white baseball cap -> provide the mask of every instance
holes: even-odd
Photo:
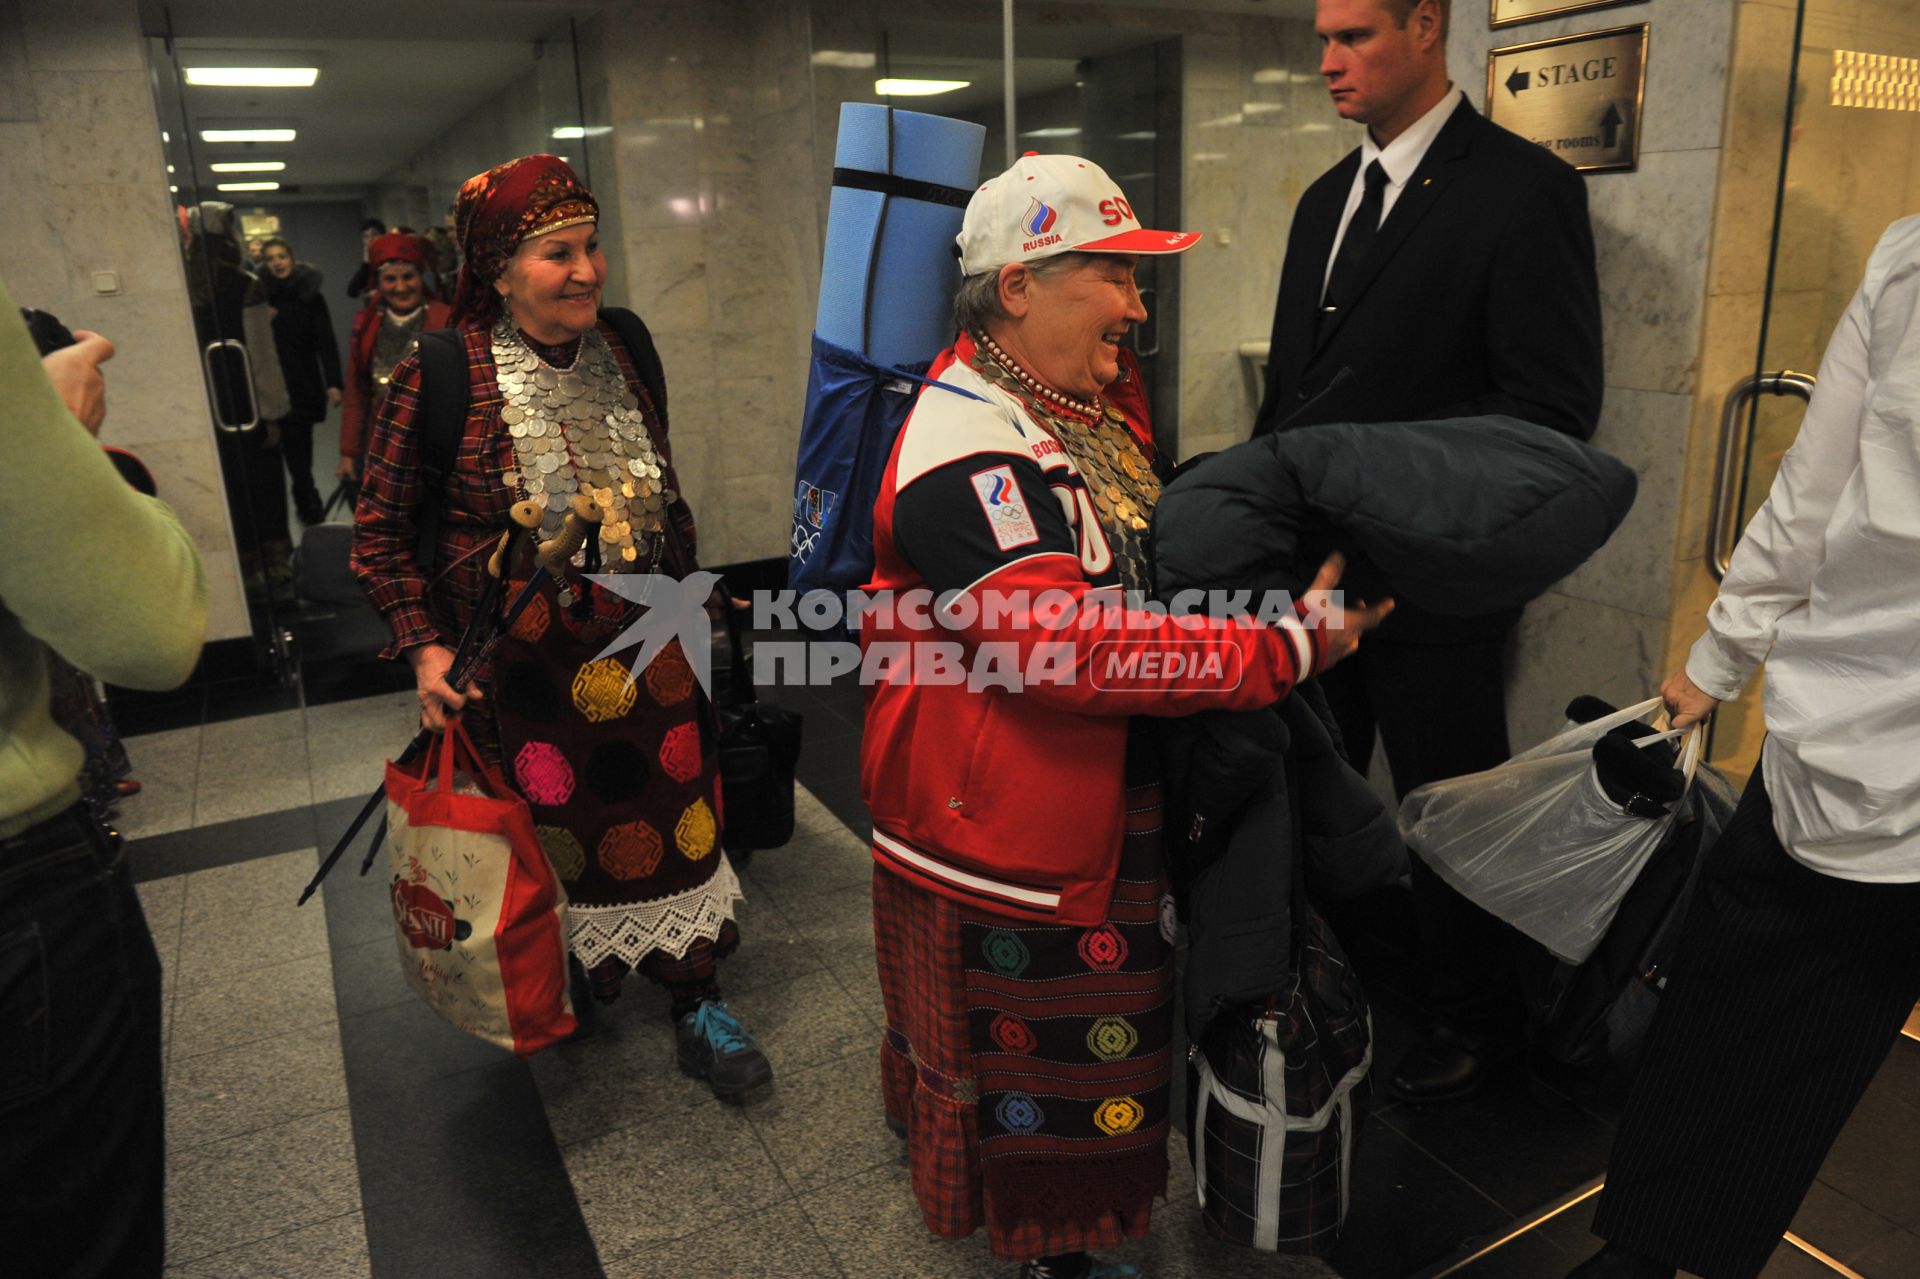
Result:
[[[1003,173],[983,184],[969,201],[957,241],[963,274],[968,276],[1069,251],[1157,255],[1181,253],[1202,239],[1199,233],[1143,229],[1119,186],[1096,164],[1073,155],[1045,155],[1029,152]]]

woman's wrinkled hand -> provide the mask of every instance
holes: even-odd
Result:
[[[1717,707],[1720,701],[1698,687],[1682,668],[1670,675],[1662,684],[1659,691],[1670,718],[1670,727],[1677,730],[1689,727],[1707,718]]]
[[[421,704],[421,722],[423,727],[435,732],[444,731],[448,714],[458,714],[469,701],[485,700],[479,689],[470,687],[464,695],[455,691],[446,680],[454,658],[454,652],[441,644],[426,644],[405,651],[406,655],[415,672],[417,693]]]
[[[1365,632],[1377,626],[1393,611],[1395,604],[1391,598],[1370,604],[1346,605],[1343,594],[1337,603],[1334,592],[1346,567],[1345,556],[1335,551],[1321,566],[1303,599],[1309,615],[1321,618],[1320,628],[1325,638],[1327,655],[1321,669],[1325,669],[1351,655],[1358,647]]]

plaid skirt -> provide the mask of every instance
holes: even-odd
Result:
[[[912,1187],[928,1227],[937,1236],[959,1239],[985,1226],[991,1251],[1007,1261],[1107,1247],[1148,1232],[1152,1201],[1166,1192],[1173,1003],[1173,909],[1161,848],[1161,794],[1151,757],[1135,743],[1128,756],[1127,832],[1107,921],[1091,929],[1038,925],[958,904],[876,868],[873,889],[876,948],[888,1027],[882,1053],[882,1082],[888,1119],[907,1133]]]

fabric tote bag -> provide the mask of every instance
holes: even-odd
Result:
[[[570,1035],[577,1028],[568,993],[566,896],[538,841],[527,803],[508,787],[497,770],[483,763],[456,718],[432,743],[414,770],[388,764],[386,778],[391,896],[401,960],[410,985],[441,1018],[464,1031],[524,1056]]]

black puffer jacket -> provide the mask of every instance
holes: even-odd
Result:
[[[1269,434],[1188,464],[1166,488],[1155,511],[1153,537],[1158,589],[1164,598],[1183,587],[1300,591],[1330,548],[1346,550],[1351,562],[1344,587],[1363,599],[1392,594],[1399,608],[1380,633],[1412,641],[1510,624],[1518,609],[1593,555],[1625,517],[1635,497],[1637,477],[1627,464],[1568,436],[1514,419],[1495,416],[1412,423],[1328,424]],[[1400,624],[1409,617],[1420,623],[1418,636]]]
[[[1518,610],[1601,547],[1631,507],[1637,481],[1626,465],[1569,437],[1505,417],[1411,424],[1328,424],[1263,437],[1193,463],[1166,486],[1155,512],[1152,533],[1157,595],[1170,600],[1184,590],[1301,591],[1330,548],[1349,554],[1348,589],[1360,596],[1386,595],[1444,617]],[[1385,807],[1347,762],[1316,684],[1310,681],[1273,710],[1156,721],[1163,756],[1171,869],[1190,924],[1185,989],[1189,1033],[1197,1039],[1224,1006],[1263,998],[1280,988],[1289,971],[1293,886],[1302,882],[1310,899],[1327,905],[1394,881],[1404,872],[1407,857]]]

